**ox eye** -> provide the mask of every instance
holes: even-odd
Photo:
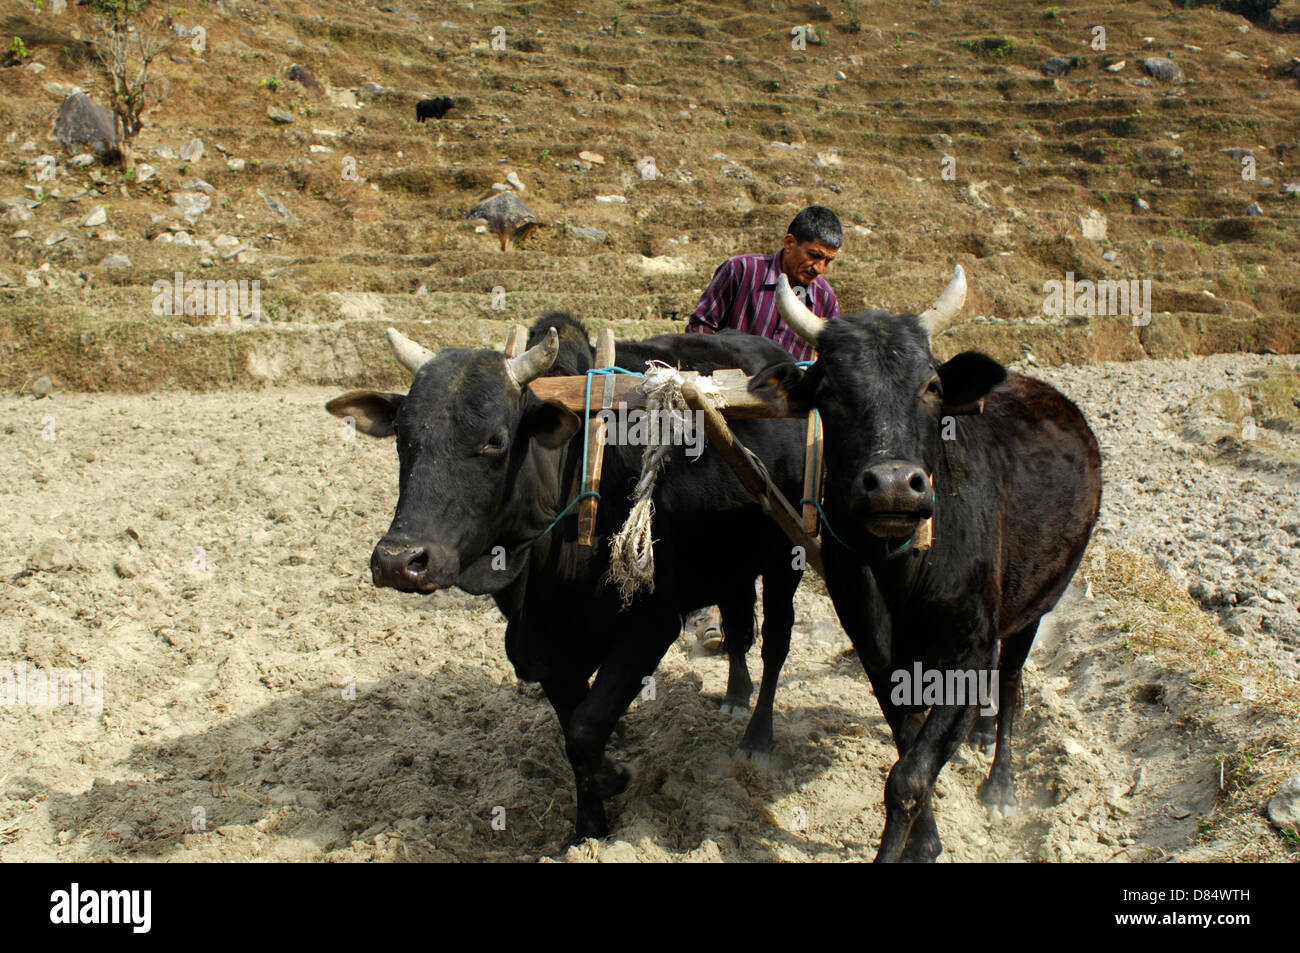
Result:
[[[508,433],[503,429],[491,435],[484,443],[480,451],[482,455],[493,456],[503,454],[507,448],[508,440]]]
[[[942,387],[939,379],[935,378],[930,381],[926,389],[926,394],[938,397],[942,397]]]

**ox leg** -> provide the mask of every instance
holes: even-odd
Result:
[[[603,801],[622,792],[628,782],[628,773],[609,760],[604,753],[607,742],[619,718],[644,687],[643,679],[651,675],[681,628],[676,615],[650,622],[643,617],[635,623],[628,618],[626,628],[605,658],[590,689],[573,710],[566,728],[566,751],[574,772],[577,792],[576,809],[576,842],[589,838],[603,838],[610,832]]]
[[[754,617],[755,595],[752,579],[738,596],[725,598],[719,602],[725,646],[729,662],[728,680],[726,696],[720,707],[722,712],[741,718],[748,711],[753,690],[753,683],[748,670],[746,656],[754,641]]]
[[[938,774],[969,732],[977,709],[969,705],[944,705],[932,707],[916,739],[890,771],[885,787],[886,821],[876,862],[896,862],[902,860],[930,861],[942,850],[931,815],[925,830],[919,831],[916,846],[909,843],[915,824],[931,811],[930,800]]]
[[[564,677],[545,679],[540,683],[558,718],[562,732],[567,736],[568,728],[573,712],[589,691],[588,679],[579,675],[569,675]]]
[[[786,571],[766,573],[763,578],[763,616],[761,653],[763,669],[759,693],[754,712],[741,743],[739,753],[751,758],[756,754],[765,755],[771,752],[773,744],[773,706],[779,676],[788,654],[794,617],[793,598],[801,578],[801,573]]]
[[[932,814],[931,798],[939,773],[969,734],[978,710],[978,705],[936,705],[929,710],[919,731],[911,738],[911,717],[899,719],[896,712],[890,723],[894,728],[895,718],[903,725],[894,732],[902,756],[890,771],[885,788],[886,822],[876,860],[880,862],[894,862],[902,860],[933,861],[943,849]],[[964,667],[975,670],[991,667],[994,645],[986,644],[966,657]],[[889,680],[888,672],[871,678],[888,719],[886,684]],[[922,823],[913,842],[912,836],[918,822]],[[977,637],[972,641],[978,646],[983,640]]]
[[[867,671],[883,714],[890,728],[901,760],[913,746],[927,720],[925,712],[909,712],[892,701],[891,669],[878,672]],[[931,801],[927,798],[921,802],[905,836],[905,845],[901,859],[913,862],[929,862],[938,857],[942,849]]]
[[[998,722],[996,714],[987,715],[979,713],[966,742],[973,748],[987,755],[993,755],[997,737],[997,726]]]
[[[1011,817],[1017,810],[1015,790],[1012,750],[1013,725],[1020,703],[1022,666],[1031,648],[1038,626],[1037,621],[1003,641],[999,666],[999,685],[996,750],[989,777],[979,790],[979,797],[989,811],[991,819]]]
[[[927,863],[935,861],[942,851],[942,846],[933,809],[932,799],[928,797],[922,800],[919,812],[908,835],[901,859],[905,862],[920,863]],[[900,750],[900,756],[914,744],[926,721],[926,715],[922,713],[908,713],[904,719],[904,731],[901,739],[905,744]]]
[[[902,858],[905,862],[933,862],[943,851],[931,800],[927,798],[921,802],[918,813],[907,836]],[[901,759],[914,744],[926,721],[926,712],[909,712],[891,705],[892,712],[886,712],[886,718],[891,727]]]

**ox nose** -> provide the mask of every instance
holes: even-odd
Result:
[[[442,545],[383,539],[374,549],[371,559],[372,580],[377,587],[387,587],[409,592],[429,592],[454,585],[458,574],[458,561],[455,554]]]
[[[862,474],[861,481],[871,515],[901,515],[928,519],[933,513],[933,490],[924,469],[911,463],[896,461],[890,461],[867,468]]]

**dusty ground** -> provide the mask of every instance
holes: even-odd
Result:
[[[612,753],[637,771],[629,791],[614,801],[611,840],[568,850],[573,784],[551,710],[535,687],[518,684],[503,654],[503,624],[490,601],[451,592],[421,599],[373,589],[366,568],[370,549],[387,526],[397,487],[392,443],[352,440],[321,407],[335,390],[298,388],[215,395],[99,396],[57,393],[44,400],[4,398],[0,455],[0,666],[103,670],[103,708],[0,707],[0,860],[203,860],[535,859],[830,860],[871,858],[883,823],[882,788],[894,751],[866,679],[817,580],[809,578],[799,593],[794,643],[777,701],[776,770],[731,760],[743,726],[717,710],[726,674],[722,658],[694,657],[682,639],[658,672],[656,699],[638,701],[615,735]],[[1264,751],[1281,718],[1268,700],[1223,700],[1169,661],[1137,652],[1111,620],[1125,608],[1102,591],[1088,599],[1086,572],[1040,637],[1030,658],[1017,764],[1023,810],[1016,819],[990,826],[974,795],[988,760],[969,750],[939,778],[937,806],[945,860],[1143,860],[1232,856],[1294,859],[1296,849],[1222,791],[1224,754],[1265,751],[1295,772],[1295,747]],[[1109,454],[1151,454],[1150,445],[1108,439],[1103,419],[1098,429]],[[1112,373],[1105,367],[1072,370],[1067,388]],[[1126,545],[1124,520],[1110,519],[1109,551]],[[1098,386],[1088,398],[1123,405],[1124,393]],[[1215,833],[1248,828],[1248,840]]]

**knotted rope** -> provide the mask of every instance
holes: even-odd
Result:
[[[654,591],[654,560],[652,526],[654,510],[653,497],[659,473],[666,462],[672,445],[671,437],[664,444],[656,441],[663,431],[661,423],[666,416],[672,433],[681,433],[687,425],[689,411],[681,392],[682,378],[676,369],[661,361],[646,361],[647,367],[642,386],[646,396],[645,407],[649,420],[646,446],[643,453],[641,473],[632,495],[633,505],[628,517],[619,532],[610,538],[611,563],[607,579],[617,586],[623,605],[627,606],[635,595],[643,589]]]

